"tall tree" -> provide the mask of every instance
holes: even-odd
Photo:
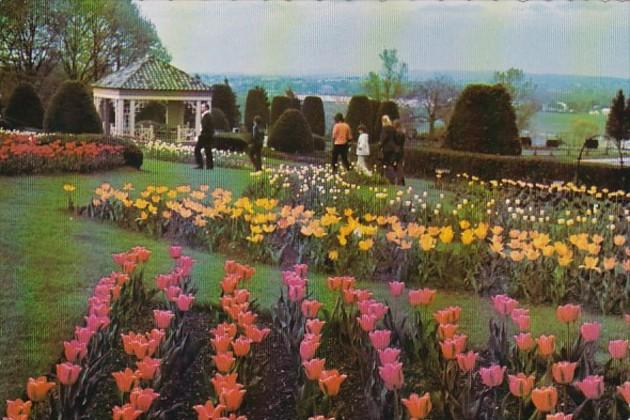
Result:
[[[512,98],[512,104],[516,113],[516,121],[518,129],[522,130],[527,128],[532,117],[538,111],[539,105],[534,96],[536,87],[532,80],[526,77],[522,69],[511,68],[506,71],[497,71],[494,75],[494,83],[503,85]]]
[[[429,124],[429,134],[433,136],[435,127],[435,122],[440,119],[445,120],[452,110],[459,92],[458,88],[453,81],[445,76],[438,76],[416,84],[410,88],[409,93],[405,95],[406,98],[417,100],[421,111],[419,118]]]
[[[625,99],[623,91],[619,90],[612,103],[606,124],[606,133],[611,137],[619,144],[624,137],[627,125],[626,120]]]
[[[245,110],[244,123],[248,131],[252,131],[254,117],[258,115],[262,118],[265,125],[269,124],[269,110],[270,104],[266,90],[263,87],[257,86],[253,89],[249,89],[245,104]]]
[[[367,78],[363,83],[363,87],[368,96],[380,101],[384,101],[394,99],[402,95],[405,87],[404,85],[407,77],[408,68],[406,63],[399,60],[397,49],[384,49],[379,55],[382,66],[380,73],[370,72]]]
[[[238,126],[240,123],[240,111],[236,101],[236,97],[226,77],[223,84],[216,84],[212,86],[212,108],[218,108],[223,111],[230,125],[230,128]]]

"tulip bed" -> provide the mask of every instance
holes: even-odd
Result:
[[[79,138],[75,141],[50,140],[48,137],[44,143],[41,137],[32,133],[8,132],[0,130],[0,175],[14,175],[36,173],[61,172],[88,172],[113,168],[125,165],[124,147],[120,145],[107,144],[90,141],[83,141]]]
[[[562,336],[530,334],[530,311],[505,294],[490,297],[495,314],[490,324],[489,344],[473,350],[461,326],[462,309],[456,305],[433,310],[437,291],[429,288],[410,289],[401,281],[389,281],[389,296],[378,301],[371,290],[358,287],[354,276],[329,276],[325,286],[337,297],[330,311],[311,292],[307,264],[294,265],[277,279],[283,289],[269,316],[261,315],[246,286],[256,271],[250,267],[228,260],[225,265],[218,306],[195,304],[196,287],[190,274],[194,261],[174,245],[168,250],[174,265],[168,273],[156,275],[153,284],[142,276],[152,252],[140,246],[112,256],[118,270],[99,280],[89,300],[85,323],[76,327],[73,339],[64,343],[63,355],[51,373],[28,380],[23,398],[7,401],[6,418],[13,420],[38,419],[157,419],[240,420],[263,418],[286,419],[452,419],[473,418],[622,419],[630,416],[630,362],[628,344],[630,316],[625,316],[628,329],[606,345],[609,355],[602,364],[593,358],[601,327],[597,322],[581,322],[582,306],[571,304],[557,306],[556,317],[567,333]]]
[[[252,174],[250,187],[238,199],[228,190],[206,188],[151,186],[138,193],[128,184],[119,189],[105,183],[96,190],[91,203],[79,209],[80,214],[104,220],[111,220],[124,227],[226,252],[240,250],[243,258],[286,266],[296,263],[307,263],[317,271],[341,274],[349,272],[364,280],[400,279],[414,284],[473,291],[483,295],[504,293],[536,303],[579,302],[603,313],[630,311],[630,250],[627,239],[630,228],[630,198],[628,194],[564,184],[548,185],[530,184],[508,180],[485,182],[463,174],[446,181],[438,173],[440,185],[448,192],[435,202],[411,188],[395,192],[390,189],[353,183],[343,176],[331,174],[329,167],[281,167]]]
[[[144,153],[145,157],[154,159],[179,162],[194,163],[194,146],[166,142],[158,140],[144,142],[138,142],[136,143]],[[245,153],[226,150],[213,149],[213,161],[215,166],[227,168],[251,168],[252,164],[249,156]]]

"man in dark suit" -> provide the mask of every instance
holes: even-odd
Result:
[[[194,154],[197,165],[194,169],[203,169],[203,159],[201,151],[203,149],[205,150],[206,160],[206,169],[213,169],[212,143],[213,141],[214,130],[210,113],[209,105],[205,102],[202,106],[201,132],[194,149]]]

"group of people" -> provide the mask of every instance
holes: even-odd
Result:
[[[398,119],[392,122],[388,115],[383,115],[381,119],[382,127],[378,144],[378,157],[382,170],[382,174],[386,176],[390,182],[399,185],[404,185],[404,147],[406,135]],[[338,113],[335,117],[335,122],[332,132],[333,147],[332,154],[332,164],[333,172],[336,172],[338,162],[340,158],[347,171],[351,166],[348,160],[349,145],[352,140],[352,131],[349,124],[345,122],[342,114]],[[370,155],[370,141],[367,127],[362,122],[357,129],[359,134],[356,149],[357,160],[356,167],[358,171],[370,176],[373,174],[368,167],[367,162]]]
[[[195,169],[204,169],[204,164],[202,152],[205,152],[206,162],[206,169],[213,169],[213,157],[212,150],[214,134],[214,130],[209,105],[205,102],[202,106],[201,131],[194,149],[194,154],[196,165]],[[259,116],[255,116],[253,119],[252,138],[249,147],[249,154],[256,171],[262,171],[262,151],[265,134],[263,119]]]
[[[391,182],[398,185],[405,185],[403,168],[404,146],[406,136],[398,120],[391,121],[388,115],[383,115],[381,120],[382,126],[378,144],[378,156],[383,175]],[[332,164],[333,172],[336,172],[339,158],[346,170],[352,169],[348,157],[350,143],[353,139],[351,127],[345,122],[342,114],[338,113],[335,117],[335,123],[332,130],[333,147],[332,152]],[[197,165],[194,169],[204,169],[202,151],[205,151],[206,163],[206,169],[213,169],[213,159],[212,150],[214,130],[208,104],[203,103],[202,108],[201,131],[194,149],[195,160]],[[249,154],[256,171],[262,170],[262,151],[265,134],[264,122],[260,116],[255,116],[253,120],[252,139],[249,148]],[[367,127],[362,122],[357,129],[359,134],[356,149],[357,160],[356,170],[369,176],[373,175],[367,164],[370,153],[370,141]]]

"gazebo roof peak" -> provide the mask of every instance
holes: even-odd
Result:
[[[183,91],[210,91],[211,88],[200,80],[190,75],[167,62],[152,55],[148,55],[125,67],[100,79],[92,85],[95,87],[113,89],[142,90]]]

